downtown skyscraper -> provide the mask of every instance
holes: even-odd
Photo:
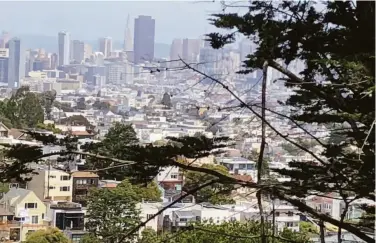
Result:
[[[71,47],[72,53],[72,60],[76,63],[80,63],[84,60],[85,52],[85,46],[84,42],[78,40],[74,40],[70,43],[72,43],[72,49]]]
[[[10,38],[10,34],[8,32],[4,31],[3,31],[0,36],[0,48],[8,48],[8,43]]]
[[[111,56],[112,48],[112,38],[110,37],[99,38],[99,51],[103,53],[104,57],[108,58],[109,57]]]
[[[20,39],[16,38],[13,38],[8,42],[9,48],[8,74],[8,88],[15,89],[16,89],[20,87],[20,83],[25,74],[25,62],[23,53],[21,49],[21,43]]]
[[[58,66],[67,65],[70,63],[70,34],[67,32],[63,31],[58,33]]]
[[[142,15],[135,19],[134,30],[134,62],[137,64],[146,61],[152,61],[154,58],[154,51],[155,29],[155,20],[150,16],[144,16]]]

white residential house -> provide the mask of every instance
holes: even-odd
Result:
[[[216,157],[216,161],[220,164],[223,165],[228,168],[230,174],[233,174],[238,175],[236,174],[245,175],[250,175],[255,183],[256,181],[257,183],[257,175],[256,162],[240,157]]]
[[[140,215],[141,221],[144,221],[151,218],[153,216],[159,211],[161,203],[141,203],[139,204],[140,210]],[[150,228],[156,231],[158,230],[158,224],[159,220],[157,215],[156,217],[149,221],[145,226],[146,227],[142,227],[139,232],[141,235],[142,230],[143,230],[146,228]]]

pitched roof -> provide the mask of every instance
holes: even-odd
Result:
[[[15,199],[17,199],[12,202],[11,201],[11,206],[17,205],[18,203],[30,193],[34,193],[30,190],[29,190],[21,188],[11,188],[3,197],[1,200],[2,201],[10,200]]]
[[[0,123],[0,130],[10,131],[8,130],[10,129],[1,122]]]
[[[98,178],[99,176],[96,174],[92,172],[82,171],[77,171],[72,173],[72,177],[85,178],[90,178],[94,177]]]
[[[10,130],[9,128],[8,135],[9,135],[13,136],[14,139],[17,139],[24,135],[25,133],[23,132],[19,129],[11,128]]]

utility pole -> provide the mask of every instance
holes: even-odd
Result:
[[[318,225],[319,223],[320,233],[320,239],[321,243],[325,243],[325,226],[323,221],[321,220],[319,220],[319,221]]]
[[[50,196],[50,192],[49,194],[50,188],[50,173],[51,167],[51,163],[48,159],[48,172],[47,187],[47,198],[51,197]]]
[[[275,230],[276,232],[275,223],[275,203],[273,195],[272,198],[272,243],[276,242],[275,241]]]

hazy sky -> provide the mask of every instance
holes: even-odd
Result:
[[[211,13],[219,12],[221,8],[219,2],[199,1],[143,1],[140,0],[136,1],[62,1],[0,1],[0,30],[7,30],[14,36],[21,34],[56,36],[59,31],[65,30],[71,33],[72,39],[89,40],[95,40],[102,36],[110,36],[117,40],[123,39],[126,20],[128,13],[130,16],[132,34],[133,32],[134,18],[140,15],[151,15],[156,21],[156,42],[170,44],[173,38],[195,38],[214,29],[208,22],[207,19]]]

